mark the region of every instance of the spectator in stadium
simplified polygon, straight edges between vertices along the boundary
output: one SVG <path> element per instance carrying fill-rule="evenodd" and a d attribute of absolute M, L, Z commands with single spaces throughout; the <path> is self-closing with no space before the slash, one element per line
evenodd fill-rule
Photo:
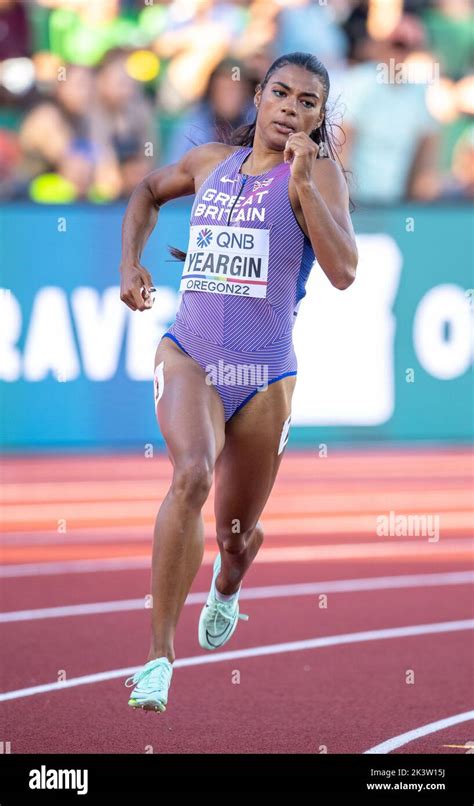
<path fill-rule="evenodd" d="M 195 145 L 202 143 L 224 140 L 229 137 L 232 131 L 248 121 L 253 109 L 253 84 L 245 68 L 234 59 L 225 59 L 212 72 L 203 98 L 200 103 L 193 107 L 189 111 L 178 123 L 176 134 L 172 137 L 167 162 L 173 163 L 179 160 L 185 152 Z"/>
<path fill-rule="evenodd" d="M 280 52 L 307 51 L 314 53 L 325 63 L 328 69 L 332 72 L 343 67 L 347 50 L 347 41 L 344 32 L 337 23 L 336 14 L 339 9 L 342 13 L 341 4 L 333 1 L 329 4 L 322 4 L 317 0 L 294 0 L 288 5 L 283 7 L 278 16 L 278 33 L 276 50 Z M 334 79 L 332 74 L 332 84 Z"/>
<path fill-rule="evenodd" d="M 93 95 L 93 73 L 89 68 L 77 65 L 67 65 L 64 69 L 64 73 L 60 72 L 60 77 L 55 86 L 54 97 L 73 130 L 77 138 L 91 140 L 90 125 L 88 115 Z"/>
<path fill-rule="evenodd" d="M 374 60 L 350 68 L 343 88 L 345 142 L 341 156 L 344 166 L 354 172 L 352 193 L 355 200 L 364 203 L 392 204 L 407 198 L 428 201 L 435 199 L 440 193 L 440 181 L 437 167 L 439 142 L 438 125 L 428 111 L 425 100 L 427 85 L 408 80 L 398 81 L 391 76 L 390 69 L 399 68 L 410 54 L 424 48 L 425 37 L 422 23 L 414 16 L 404 14 L 389 36 L 379 43 L 370 42 Z M 384 73 L 379 69 L 385 66 L 388 70 Z"/>
<path fill-rule="evenodd" d="M 21 150 L 16 133 L 9 131 L 0 129 L 0 199 L 6 199 L 12 196 L 12 189 L 15 185 L 15 179 L 18 168 L 22 158 Z"/>
<path fill-rule="evenodd" d="M 442 198 L 448 200 L 474 200 L 474 124 L 471 124 L 463 133 L 456 144 L 453 153 L 451 170 L 450 174 L 446 177 L 443 188 Z"/>
<path fill-rule="evenodd" d="M 60 163 L 64 166 L 68 154 L 80 151 L 87 151 L 93 159 L 93 146 L 91 138 L 90 126 L 87 116 L 92 96 L 92 75 L 89 69 L 74 65 L 67 65 L 58 76 L 52 95 L 41 99 L 27 114 L 21 126 L 19 140 L 24 153 L 16 183 L 12 189 L 13 195 L 28 195 L 31 181 L 43 174 L 60 172 Z"/>
<path fill-rule="evenodd" d="M 120 50 L 112 50 L 105 57 L 96 70 L 95 81 L 95 95 L 90 114 L 90 127 L 92 140 L 99 153 L 98 170 L 100 175 L 96 178 L 100 185 L 106 184 L 112 199 L 124 194 L 124 183 L 123 166 L 134 166 L 132 187 L 152 170 L 158 159 L 155 132 L 153 122 L 153 110 L 138 84 L 128 73 L 126 67 L 127 52 Z"/>
<path fill-rule="evenodd" d="M 474 46 L 474 22 L 472 10 L 472 3 L 468 0 L 435 0 L 423 9 L 422 18 L 426 26 L 430 43 L 432 48 L 441 62 L 443 74 L 456 80 L 462 78 L 472 68 L 472 57 Z"/>
<path fill-rule="evenodd" d="M 60 163 L 65 157 L 72 145 L 74 137 L 72 128 L 60 107 L 51 100 L 47 100 L 34 107 L 26 117 L 20 129 L 19 140 L 23 154 L 23 159 L 19 171 L 15 195 L 28 194 L 28 189 L 31 181 L 42 174 L 56 171 Z"/>
<path fill-rule="evenodd" d="M 0 0 L 0 61 L 12 58 L 27 56 L 30 54 L 30 32 L 27 11 L 25 5 L 17 0 Z"/>
<path fill-rule="evenodd" d="M 48 35 L 51 49 L 62 61 L 94 66 L 102 59 L 111 47 L 127 46 L 134 34 L 134 28 L 120 12 L 120 0 L 46 0 L 51 9 L 48 18 Z"/>
<path fill-rule="evenodd" d="M 158 57 L 168 63 L 160 92 L 160 104 L 171 113 L 179 114 L 201 100 L 213 69 L 231 52 L 241 35 L 246 36 L 249 21 L 252 17 L 252 8 L 244 9 L 245 2 L 235 3 L 212 0 L 193 0 L 192 3 L 171 4 L 165 28 L 154 44 Z"/>

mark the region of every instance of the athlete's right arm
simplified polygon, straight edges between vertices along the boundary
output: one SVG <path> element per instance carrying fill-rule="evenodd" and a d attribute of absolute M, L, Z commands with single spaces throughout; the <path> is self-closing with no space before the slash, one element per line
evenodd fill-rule
<path fill-rule="evenodd" d="M 193 148 L 184 155 L 179 162 L 153 171 L 142 180 L 131 195 L 125 214 L 122 227 L 122 255 L 120 267 L 121 280 L 120 299 L 133 310 L 147 310 L 150 306 L 149 297 L 143 298 L 141 292 L 142 287 L 148 288 L 154 285 L 151 275 L 141 264 L 141 255 L 147 241 L 156 224 L 159 210 L 162 205 L 170 200 L 195 193 L 196 188 L 195 181 L 196 177 L 209 169 L 223 157 L 220 153 L 223 144 L 210 143 Z M 220 156 L 216 157 L 216 151 Z"/>

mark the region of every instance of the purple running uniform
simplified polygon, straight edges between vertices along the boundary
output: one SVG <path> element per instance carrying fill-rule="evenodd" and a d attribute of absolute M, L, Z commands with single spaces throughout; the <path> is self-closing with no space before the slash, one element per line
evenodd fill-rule
<path fill-rule="evenodd" d="M 180 286 L 181 300 L 174 322 L 162 338 L 169 337 L 205 370 L 207 382 L 215 386 L 222 400 L 226 422 L 261 389 L 284 377 L 297 374 L 297 361 L 292 342 L 292 332 L 300 302 L 305 295 L 305 285 L 315 257 L 310 241 L 303 232 L 292 210 L 288 192 L 290 166 L 284 162 L 262 175 L 240 174 L 240 167 L 253 149 L 241 147 L 221 162 L 203 183 L 195 197 L 191 214 L 189 243 Z"/>

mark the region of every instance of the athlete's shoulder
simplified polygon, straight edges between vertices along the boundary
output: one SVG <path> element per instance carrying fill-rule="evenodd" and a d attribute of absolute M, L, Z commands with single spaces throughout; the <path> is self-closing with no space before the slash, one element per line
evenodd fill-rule
<path fill-rule="evenodd" d="M 187 170 L 195 177 L 204 173 L 209 173 L 214 167 L 240 149 L 241 147 L 218 142 L 212 142 L 194 147 L 187 152 L 182 159 Z"/>
<path fill-rule="evenodd" d="M 319 158 L 314 161 L 313 170 L 313 178 L 322 193 L 325 191 L 332 196 L 337 195 L 341 196 L 345 201 L 348 196 L 348 186 L 346 177 L 340 164 L 334 158 L 329 157 Z"/>
<path fill-rule="evenodd" d="M 326 201 L 330 200 L 346 205 L 348 198 L 348 187 L 346 178 L 340 164 L 330 156 L 322 158 L 320 157 L 314 160 L 312 168 L 312 180 Z M 289 190 L 291 203 L 294 209 L 301 209 L 301 205 L 298 192 L 296 187 L 290 176 Z"/>
<path fill-rule="evenodd" d="M 313 169 L 316 175 L 330 177 L 338 181 L 341 180 L 345 181 L 344 173 L 340 165 L 336 160 L 329 156 L 325 157 L 318 157 L 314 162 Z"/>

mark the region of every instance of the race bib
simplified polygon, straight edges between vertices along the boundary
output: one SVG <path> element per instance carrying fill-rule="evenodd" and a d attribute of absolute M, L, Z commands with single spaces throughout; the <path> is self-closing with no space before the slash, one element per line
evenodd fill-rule
<path fill-rule="evenodd" d="M 269 230 L 210 225 L 192 225 L 190 229 L 190 238 L 180 286 L 180 292 L 188 290 L 247 297 L 265 298 L 267 294 L 269 250 Z"/>

